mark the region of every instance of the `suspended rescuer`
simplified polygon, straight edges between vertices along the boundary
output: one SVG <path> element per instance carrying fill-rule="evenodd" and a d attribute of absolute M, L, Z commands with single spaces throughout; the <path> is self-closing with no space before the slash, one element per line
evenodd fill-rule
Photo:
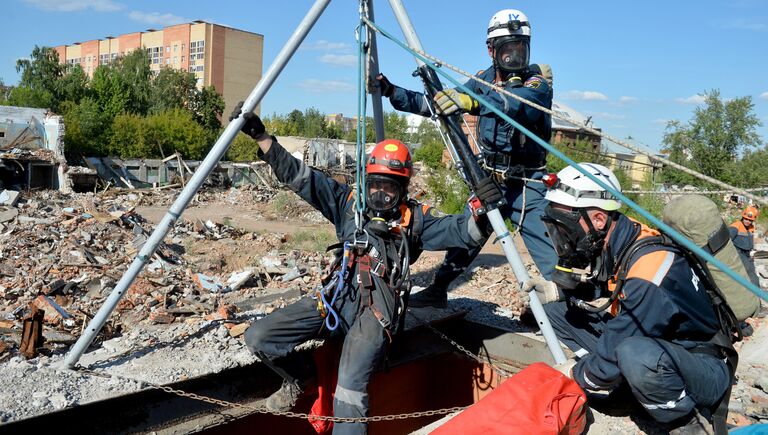
<path fill-rule="evenodd" d="M 544 174 L 547 152 L 539 145 L 468 95 L 457 89 L 449 89 L 436 93 L 433 104 L 438 113 L 447 115 L 462 112 L 478 116 L 475 135 L 479 143 L 481 165 L 501 183 L 508 204 L 500 209 L 502 216 L 521 226 L 522 238 L 535 263 L 544 276 L 550 276 L 555 265 L 554 252 L 540 219 L 545 205 L 545 188 L 539 181 Z M 496 85 L 492 89 L 470 79 L 465 85 L 501 111 L 521 124 L 543 140 L 549 141 L 551 134 L 551 119 L 549 115 L 497 91 L 503 89 L 547 108 L 551 108 L 553 93 L 551 86 L 551 68 L 547 65 L 529 64 L 531 29 L 527 16 L 519 10 L 505 9 L 494 14 L 488 26 L 486 44 L 493 65 L 478 73 L 479 78 Z M 447 286 L 467 268 L 482 248 L 482 242 L 476 249 L 450 249 L 435 276 L 433 284 L 412 297 L 411 307 L 429 306 L 445 307 L 447 303 Z M 431 115 L 430 105 L 422 93 L 407 90 L 391 84 L 385 76 L 379 75 L 377 79 L 383 96 L 389 97 L 392 106 L 398 110 L 427 116 Z M 472 213 L 467 207 L 465 214 Z"/>
<path fill-rule="evenodd" d="M 408 198 L 407 187 L 413 170 L 409 150 L 398 140 L 385 140 L 376 144 L 365 163 L 366 183 L 365 208 L 359 211 L 352 188 L 310 168 L 287 152 L 273 137 L 266 134 L 262 121 L 253 113 L 246 113 L 243 131 L 259 143 L 259 156 L 269 164 L 278 178 L 333 223 L 342 250 L 321 288 L 312 294 L 255 322 L 247 331 L 245 337 L 247 346 L 284 379 L 282 387 L 267 400 L 266 406 L 273 411 L 287 411 L 293 407 L 302 389 L 300 374 L 292 373 L 284 358 L 299 344 L 313 338 L 344 337 L 334 399 L 334 416 L 339 417 L 363 417 L 367 415 L 369 399 L 367 388 L 373 372 L 382 361 L 404 311 L 410 286 L 409 267 L 424 250 L 444 250 L 448 248 L 475 248 L 488 237 L 481 229 L 489 226 L 469 215 L 440 216 L 435 210 Z M 488 204 L 501 200 L 501 193 L 491 179 L 485 179 L 478 190 L 477 196 Z M 366 433 L 366 423 L 334 423 L 334 433 Z M 232 114 L 232 120 L 241 115 L 242 102 Z"/>
<path fill-rule="evenodd" d="M 613 195 L 570 165 L 560 172 L 546 196 L 549 203 L 542 218 L 557 252 L 558 263 L 550 281 L 542 277 L 531 278 L 522 290 L 535 289 L 560 340 L 583 358 L 561 365 L 561 370 L 587 391 L 610 391 L 626 383 L 635 398 L 656 421 L 687 429 L 712 431 L 708 420 L 715 411 L 724 427 L 728 396 L 737 359 L 730 337 L 737 323 L 729 307 L 723 302 L 714 305 L 708 279 L 699 272 L 698 264 L 682 250 L 660 236 L 659 232 L 630 219 L 618 211 L 622 204 Z M 580 167 L 620 192 L 620 185 L 615 175 L 602 165 L 581 162 Z M 610 298 L 600 308 L 585 303 L 603 297 Z M 725 312 L 732 318 L 729 324 L 720 324 Z"/>
<path fill-rule="evenodd" d="M 745 267 L 750 280 L 754 284 L 759 286 L 759 279 L 756 273 L 753 257 L 754 253 L 754 239 L 755 221 L 759 215 L 758 209 L 753 206 L 748 206 L 741 212 L 741 219 L 733 222 L 729 228 L 731 239 Z"/>

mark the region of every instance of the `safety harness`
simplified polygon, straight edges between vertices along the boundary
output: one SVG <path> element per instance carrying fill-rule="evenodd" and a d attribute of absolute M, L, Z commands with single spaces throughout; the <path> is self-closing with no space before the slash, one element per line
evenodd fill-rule
<path fill-rule="evenodd" d="M 409 199 L 400 207 L 400 220 L 390 231 L 399 237 L 401 248 L 395 249 L 396 239 L 382 241 L 382 246 L 390 252 L 380 252 L 372 243 L 356 243 L 347 241 L 329 246 L 326 251 L 336 251 L 335 259 L 329 267 L 329 272 L 322 280 L 316 291 L 317 309 L 321 316 L 325 318 L 325 327 L 334 331 L 339 325 L 339 318 L 334 306 L 337 297 L 343 287 L 351 281 L 350 273 L 357 265 L 355 281 L 360 291 L 360 312 L 367 307 L 381 325 L 391 342 L 393 334 L 402 330 L 405 311 L 410 290 L 409 265 L 417 260 L 421 250 L 416 248 L 414 257 L 410 257 L 411 247 L 419 247 L 424 221 L 425 206 Z M 392 308 L 394 315 L 390 319 L 374 302 L 374 295 L 376 291 L 388 292 L 393 295 L 394 306 Z M 348 201 L 349 205 L 345 214 L 347 219 L 354 219 L 355 211 L 353 201 Z M 402 262 L 395 262 L 388 267 L 387 254 L 402 258 Z M 393 323 L 399 319 L 397 329 L 393 328 Z M 354 190 L 350 195 L 350 199 L 354 194 Z M 333 295 L 329 294 L 333 288 Z"/>

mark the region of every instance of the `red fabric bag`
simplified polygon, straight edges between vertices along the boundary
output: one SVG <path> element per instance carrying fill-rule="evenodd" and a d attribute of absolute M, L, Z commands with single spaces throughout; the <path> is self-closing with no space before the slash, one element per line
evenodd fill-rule
<path fill-rule="evenodd" d="M 586 395 L 575 382 L 546 364 L 540 362 L 532 364 L 517 374 L 506 380 L 488 395 L 431 433 L 434 434 L 480 434 L 484 435 L 501 434 L 523 434 L 527 435 L 560 434 L 577 435 L 584 431 L 586 423 Z"/>

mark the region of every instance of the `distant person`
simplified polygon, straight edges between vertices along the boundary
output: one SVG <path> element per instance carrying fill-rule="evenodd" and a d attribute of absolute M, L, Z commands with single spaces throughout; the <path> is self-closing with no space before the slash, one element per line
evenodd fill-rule
<path fill-rule="evenodd" d="M 682 433 L 712 433 L 709 418 L 720 405 L 731 384 L 736 362 L 725 360 L 736 356 L 729 338 L 723 330 L 731 331 L 731 325 L 722 325 L 707 291 L 709 285 L 694 272 L 694 266 L 676 246 L 664 244 L 659 232 L 632 220 L 618 211 L 622 204 L 616 197 L 572 166 L 568 166 L 557 174 L 559 180 L 546 195 L 548 202 L 543 219 L 557 252 L 558 264 L 552 282 L 538 276 L 526 282 L 523 291 L 534 288 L 559 339 L 583 358 L 561 365 L 560 369 L 587 391 L 612 391 L 623 385 L 628 386 L 634 397 L 654 419 Z M 598 164 L 580 163 L 580 167 L 617 190 L 621 190 L 618 180 L 610 170 Z M 583 302 L 609 297 L 601 307 L 592 306 Z M 721 411 L 723 426 L 727 405 Z"/>
<path fill-rule="evenodd" d="M 539 181 L 546 172 L 546 150 L 534 141 L 468 95 L 457 89 L 447 89 L 436 94 L 433 105 L 440 114 L 449 115 L 458 111 L 478 116 L 476 137 L 479 142 L 483 166 L 504 188 L 507 205 L 499 209 L 502 216 L 509 219 L 516 225 L 522 223 L 521 232 L 524 243 L 542 275 L 549 278 L 555 265 L 556 256 L 540 219 L 546 204 L 544 200 L 545 188 Z M 551 116 L 498 91 L 502 89 L 545 107 L 551 108 L 553 93 L 551 86 L 551 69 L 546 65 L 529 64 L 531 27 L 527 16 L 519 10 L 505 9 L 493 15 L 487 28 L 486 47 L 493 64 L 477 75 L 496 86 L 488 87 L 471 79 L 464 85 L 546 142 L 551 138 Z M 434 306 L 444 308 L 447 304 L 447 289 L 450 283 L 468 267 L 480 251 L 484 242 L 475 249 L 449 249 L 431 285 L 414 296 L 410 302 L 413 307 Z M 423 94 L 393 85 L 385 76 L 377 76 L 382 96 L 389 97 L 392 106 L 398 110 L 430 117 L 431 113 Z"/>
<path fill-rule="evenodd" d="M 258 142 L 260 157 L 269 164 L 278 178 L 335 225 L 338 241 L 349 245 L 323 283 L 324 287 L 311 297 L 307 296 L 254 322 L 245 333 L 247 347 L 284 379 L 283 386 L 266 400 L 267 408 L 274 411 L 288 411 L 294 406 L 303 388 L 302 376 L 286 364 L 285 358 L 297 345 L 314 338 L 344 337 L 334 399 L 334 416 L 339 417 L 365 417 L 368 412 L 369 397 L 367 389 L 370 378 L 383 359 L 395 332 L 407 300 L 402 300 L 410 287 L 409 267 L 424 250 L 444 250 L 450 248 L 475 248 L 486 240 L 487 219 L 466 215 L 441 216 L 435 210 L 408 198 L 407 189 L 413 169 L 409 149 L 398 140 L 383 140 L 375 146 L 366 161 L 366 196 L 363 216 L 356 214 L 355 191 L 320 172 L 310 168 L 287 152 L 273 137 L 268 135 L 262 122 L 256 114 L 246 113 L 242 130 Z M 491 179 L 481 181 L 477 194 L 484 204 L 498 202 L 503 196 Z M 366 423 L 335 423 L 333 433 L 338 434 L 367 433 Z M 240 116 L 242 102 L 232 114 L 231 120 Z M 362 232 L 358 232 L 357 219 L 362 219 Z"/>
<path fill-rule="evenodd" d="M 743 262 L 750 280 L 754 284 L 759 287 L 759 279 L 756 272 L 753 258 L 754 254 L 754 239 L 755 221 L 759 215 L 758 209 L 753 206 L 748 206 L 742 211 L 740 219 L 733 222 L 729 227 L 730 236 L 733 243 Z"/>

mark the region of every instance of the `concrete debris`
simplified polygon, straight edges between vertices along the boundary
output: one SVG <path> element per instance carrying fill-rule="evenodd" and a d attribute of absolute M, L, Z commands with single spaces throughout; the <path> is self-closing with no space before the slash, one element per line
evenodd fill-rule
<path fill-rule="evenodd" d="M 7 206 L 11 206 L 11 207 L 15 206 L 18 201 L 20 197 L 20 192 L 11 190 L 3 190 L 0 194 L 0 205 Z"/>

